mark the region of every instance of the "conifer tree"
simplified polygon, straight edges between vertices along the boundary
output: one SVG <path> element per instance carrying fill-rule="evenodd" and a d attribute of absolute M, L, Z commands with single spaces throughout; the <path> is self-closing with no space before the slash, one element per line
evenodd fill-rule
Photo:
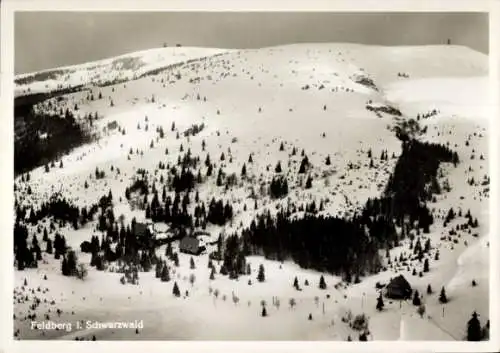
<path fill-rule="evenodd" d="M 48 254 L 52 254 L 53 251 L 52 242 L 50 238 L 47 239 L 47 244 L 46 251 Z"/>
<path fill-rule="evenodd" d="M 439 300 L 443 304 L 448 302 L 448 298 L 447 298 L 444 286 L 443 286 L 440 293 Z"/>
<path fill-rule="evenodd" d="M 70 251 L 68 254 L 67 259 L 67 265 L 69 276 L 73 275 L 76 273 L 77 267 L 77 259 L 76 254 L 74 251 Z"/>
<path fill-rule="evenodd" d="M 265 272 L 263 264 L 260 264 L 257 278 L 259 282 L 264 282 L 265 280 Z"/>
<path fill-rule="evenodd" d="M 325 288 L 326 290 L 327 286 L 323 275 L 321 275 L 319 283 L 319 288 L 324 290 Z"/>
<path fill-rule="evenodd" d="M 468 321 L 467 326 L 467 340 L 470 341 L 480 341 L 481 339 L 481 326 L 480 322 L 478 318 L 478 314 L 474 311 L 472 314 L 472 318 Z"/>
<path fill-rule="evenodd" d="M 162 269 L 161 277 L 161 281 L 163 282 L 167 282 L 170 281 L 170 276 L 168 266 L 164 265 Z"/>
<path fill-rule="evenodd" d="M 176 282 L 174 282 L 173 291 L 173 295 L 177 297 L 180 297 L 181 294 L 178 286 Z"/>
<path fill-rule="evenodd" d="M 424 272 L 429 272 L 429 261 L 427 257 L 424 261 L 423 273 Z"/>
<path fill-rule="evenodd" d="M 162 261 L 158 261 L 156 264 L 155 273 L 155 278 L 160 278 L 162 277 L 163 267 L 163 263 Z"/>
<path fill-rule="evenodd" d="M 275 168 L 275 172 L 277 173 L 281 173 L 282 171 L 281 164 L 279 160 Z"/>
<path fill-rule="evenodd" d="M 306 182 L 305 188 L 308 189 L 310 189 L 312 186 L 312 177 L 310 176 L 308 176 L 308 178 Z"/>
<path fill-rule="evenodd" d="M 378 311 L 382 311 L 384 306 L 384 303 L 383 298 L 381 292 L 379 296 L 377 299 L 377 303 L 376 308 Z"/>
<path fill-rule="evenodd" d="M 418 306 L 422 305 L 421 304 L 421 302 L 418 290 L 417 289 L 414 293 L 413 302 L 412 300 L 413 305 Z"/>
<path fill-rule="evenodd" d="M 68 265 L 67 261 L 65 256 L 63 256 L 63 259 L 61 265 L 61 270 L 63 275 L 65 276 L 69 276 Z"/>

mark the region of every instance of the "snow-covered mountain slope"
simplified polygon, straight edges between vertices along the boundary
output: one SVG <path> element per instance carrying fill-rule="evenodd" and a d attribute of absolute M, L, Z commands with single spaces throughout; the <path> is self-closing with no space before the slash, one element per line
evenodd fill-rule
<path fill-rule="evenodd" d="M 191 47 L 165 47 L 135 52 L 98 61 L 64 67 L 17 75 L 15 79 L 16 86 L 15 97 L 39 93 L 47 93 L 54 91 L 89 85 L 104 85 L 119 81 L 125 81 L 134 79 L 153 71 L 172 65 L 204 57 L 226 52 L 226 49 Z"/>
<path fill-rule="evenodd" d="M 369 315 L 371 337 L 378 340 L 463 338 L 465 324 L 474 309 L 481 313 L 483 324 L 488 316 L 488 257 L 480 255 L 488 251 L 488 185 L 482 183 L 488 174 L 487 57 L 469 49 L 455 46 L 377 47 L 349 44 L 300 44 L 258 49 L 230 51 L 180 64 L 155 75 L 104 87 L 89 85 L 83 90 L 37 104 L 36 110 L 50 112 L 72 110 L 82 124 L 88 124 L 88 114 L 99 115 L 92 128 L 99 136 L 98 142 L 79 147 L 46 170 L 42 167 L 31 171 L 29 182 L 16 178 L 16 198 L 20 205 L 37 207 L 57 191 L 80 207 L 92 205 L 112 190 L 115 214 L 144 221 L 145 211 L 132 208 L 123 195 L 139 169 L 147 170 L 150 180 L 158 183 L 168 173 L 158 163 L 174 165 L 188 149 L 203 162 L 208 154 L 217 165 L 212 176 L 197 187 L 200 199 L 208 201 L 213 197 L 226 199 L 234 206 L 234 220 L 223 226 L 207 226 L 212 241 L 222 232 L 231 233 L 248 225 L 258 212 L 275 210 L 278 204 L 315 202 L 324 204 L 324 213 L 350 218 L 369 199 L 381 195 L 402 149 L 392 127 L 419 117 L 418 123 L 427 132 L 418 137 L 422 140 L 445 144 L 458 153 L 461 162 L 457 167 L 442 165 L 440 182 L 451 187 L 430 203 L 435 221 L 431 229 L 432 254 L 439 250 L 441 260 L 432 262 L 429 274 L 413 276 L 411 269 L 421 267 L 417 260 L 362 279 L 361 283 L 345 286 L 337 276 L 326 276 L 328 297 L 317 285 L 320 274 L 288 262 L 282 264 L 255 256 L 251 257 L 252 273 L 235 281 L 221 275 L 210 281 L 207 254 L 195 257 L 196 269 L 189 269 L 189 255 L 182 254 L 174 279 L 191 294 L 184 300 L 171 297 L 172 283 L 161 283 L 153 273 L 141 273 L 140 286 L 121 286 L 118 274 L 90 269 L 86 282 L 60 275 L 60 263 L 47 253 L 39 268 L 16 272 L 16 290 L 19 294 L 25 277 L 28 289 L 40 286 L 51 290 L 43 295 L 64 311 L 60 318 L 107 320 L 142 317 L 147 327 L 139 335 L 141 339 L 320 339 L 346 340 L 348 335 L 357 340 L 358 333 L 341 320 L 349 312 Z M 428 315 L 420 319 L 413 304 L 387 301 L 383 312 L 376 311 L 376 282 L 386 283 L 397 274 L 403 274 L 422 295 Z M 443 220 L 450 207 L 471 212 L 479 219 L 477 238 L 464 232 L 452 239 L 447 233 L 464 220 L 463 216 L 445 226 Z M 93 223 L 75 231 L 68 226 L 60 230 L 85 263 L 91 258 L 78 250 L 81 242 L 98 233 Z M 274 200 L 266 192 L 278 161 L 290 187 L 287 198 Z M 50 333 L 50 337 L 71 338 L 96 334 L 99 339 L 125 339 L 131 331 L 88 330 L 75 333 Z M 238 176 L 238 183 L 227 189 L 215 185 L 219 167 Z M 306 176 L 298 175 L 302 149 L 311 163 L 312 188 L 304 188 Z M 425 294 L 429 283 L 437 294 L 443 285 L 451 298 L 444 316 L 436 294 Z M 42 333 L 25 328 L 28 322 L 18 319 L 15 324 L 22 338 L 40 338 Z M 410 252 L 408 238 L 390 252 L 391 259 Z M 266 282 L 247 285 L 248 279 L 255 280 L 260 262 L 266 267 Z M 291 286 L 295 276 L 310 283 L 299 292 Z M 15 305 L 20 318 L 28 312 L 28 300 Z M 269 318 L 260 317 L 260 300 L 268 301 Z M 189 128 L 204 125 L 198 134 L 184 134 Z M 237 306 L 228 298 L 232 291 L 241 299 Z M 282 307 L 271 307 L 272 296 L 280 298 Z M 95 169 L 106 171 L 104 178 L 95 179 Z M 194 273 L 197 281 L 191 286 L 187 276 Z M 287 305 L 291 297 L 298 303 L 292 310 Z M 41 305 L 36 313 L 45 314 L 48 307 Z M 247 178 L 239 178 L 244 164 Z M 387 149 L 388 160 L 378 158 Z M 212 295 L 214 289 L 221 291 L 218 299 Z M 257 210 L 250 195 L 258 199 Z M 30 227 L 30 236 L 36 232 L 36 227 Z M 477 286 L 471 287 L 472 278 L 477 280 Z M 370 168 L 370 149 L 374 163 Z M 164 256 L 164 246 L 157 251 Z"/>

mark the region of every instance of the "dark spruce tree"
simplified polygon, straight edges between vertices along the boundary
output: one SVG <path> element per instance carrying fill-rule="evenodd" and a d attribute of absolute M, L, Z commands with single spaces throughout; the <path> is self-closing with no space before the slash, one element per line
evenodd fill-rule
<path fill-rule="evenodd" d="M 321 275 L 319 283 L 319 288 L 323 290 L 327 288 L 326 282 L 323 275 Z"/>
<path fill-rule="evenodd" d="M 377 303 L 376 308 L 378 311 L 382 311 L 384 307 L 384 303 L 382 295 L 382 293 L 380 293 L 379 297 L 377 299 Z"/>
<path fill-rule="evenodd" d="M 162 269 L 161 277 L 161 281 L 163 282 L 167 282 L 170 281 L 170 276 L 168 266 L 164 265 Z"/>
<path fill-rule="evenodd" d="M 263 264 L 260 264 L 259 267 L 259 269 L 257 278 L 259 282 L 264 282 L 265 280 L 265 272 Z"/>
<path fill-rule="evenodd" d="M 68 263 L 66 258 L 67 257 L 63 256 L 63 259 L 61 263 L 61 270 L 63 275 L 65 276 L 69 276 L 71 275 L 68 267 Z"/>
<path fill-rule="evenodd" d="M 429 261 L 427 257 L 424 261 L 423 272 L 429 272 Z"/>
<path fill-rule="evenodd" d="M 439 298 L 439 302 L 444 304 L 448 302 L 448 298 L 447 298 L 444 286 L 443 286 L 440 293 Z"/>
<path fill-rule="evenodd" d="M 467 340 L 470 341 L 480 341 L 482 336 L 481 331 L 481 326 L 480 322 L 478 318 L 478 314 L 474 311 L 472 314 L 472 318 L 468 321 L 467 326 Z"/>
<path fill-rule="evenodd" d="M 418 306 L 422 305 L 421 304 L 421 301 L 420 296 L 418 290 L 415 290 L 413 299 L 412 301 L 413 305 Z"/>
<path fill-rule="evenodd" d="M 181 294 L 178 286 L 176 282 L 174 282 L 173 291 L 173 295 L 177 297 L 180 297 Z"/>
<path fill-rule="evenodd" d="M 305 187 L 306 189 L 310 189 L 312 186 L 312 177 L 310 176 L 309 175 L 306 181 Z"/>

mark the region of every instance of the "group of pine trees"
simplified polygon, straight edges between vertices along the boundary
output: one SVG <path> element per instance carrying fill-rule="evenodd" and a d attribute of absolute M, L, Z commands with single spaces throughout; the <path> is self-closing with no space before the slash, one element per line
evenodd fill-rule
<path fill-rule="evenodd" d="M 277 213 L 276 217 L 271 217 L 269 212 L 257 215 L 249 227 L 242 231 L 242 238 L 251 254 L 261 254 L 268 258 L 280 261 L 290 258 L 304 268 L 311 268 L 344 276 L 350 282 L 352 277 L 377 272 L 381 269 L 381 260 L 378 254 L 378 249 L 396 247 L 401 236 L 405 236 L 405 232 L 399 235 L 395 228 L 416 224 L 418 230 L 422 229 L 424 233 L 428 233 L 434 221 L 431 213 L 425 203 L 431 199 L 432 191 L 428 187 L 437 177 L 438 168 L 441 162 L 458 163 L 458 156 L 445 146 L 421 142 L 414 140 L 402 141 L 403 151 L 389 180 L 383 197 L 369 199 L 361 212 L 348 220 L 308 213 L 298 218 L 290 219 L 290 207 Z M 418 239 L 414 251 L 420 258 L 428 248 L 422 248 Z M 298 172 L 306 172 L 309 162 L 305 154 Z M 383 150 L 382 157 L 387 159 L 387 153 Z M 429 270 L 428 262 L 424 267 L 425 271 Z"/>
<path fill-rule="evenodd" d="M 38 261 L 42 260 L 42 250 L 36 234 L 32 235 L 31 247 L 28 241 L 29 234 L 26 225 L 19 222 L 16 222 L 14 226 L 14 254 L 18 270 L 22 270 L 26 268 L 38 268 Z M 48 254 L 54 253 L 54 258 L 58 259 L 66 254 L 67 250 L 66 240 L 64 236 L 56 232 L 53 242 L 48 236 L 48 232 L 45 228 L 44 230 L 43 240 L 46 244 L 44 251 Z"/>
<path fill-rule="evenodd" d="M 271 198 L 281 198 L 287 195 L 288 193 L 288 185 L 287 178 L 284 176 L 280 175 L 273 177 L 273 178 L 270 184 L 269 191 Z"/>
<path fill-rule="evenodd" d="M 50 114 L 42 112 L 36 112 L 28 102 L 27 105 L 16 107 L 15 112 L 16 119 L 22 119 L 26 122 L 25 127 L 28 131 L 20 137 L 15 139 L 14 152 L 14 170 L 16 175 L 25 171 L 31 170 L 39 166 L 44 165 L 48 166 L 50 162 L 74 148 L 90 142 L 92 139 L 91 135 L 81 123 L 77 122 L 72 111 L 68 109 L 60 114 Z M 50 132 L 44 140 L 40 136 L 45 130 Z"/>
<path fill-rule="evenodd" d="M 276 218 L 272 217 L 269 212 L 258 216 L 242 233 L 243 248 L 253 254 L 261 254 L 270 259 L 281 261 L 290 258 L 302 267 L 315 269 L 324 272 L 334 273 L 349 278 L 355 274 L 368 272 L 369 273 L 377 272 L 382 266 L 377 251 L 376 244 L 369 239 L 362 226 L 356 224 L 356 223 L 333 217 L 317 216 L 310 214 L 306 214 L 302 217 L 291 220 L 284 210 L 277 214 Z"/>

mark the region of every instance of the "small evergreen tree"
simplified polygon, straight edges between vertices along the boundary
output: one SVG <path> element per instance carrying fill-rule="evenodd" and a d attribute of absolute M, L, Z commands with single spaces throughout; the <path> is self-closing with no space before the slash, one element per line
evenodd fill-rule
<path fill-rule="evenodd" d="M 478 318 L 478 314 L 474 311 L 472 314 L 472 318 L 468 321 L 467 326 L 467 340 L 470 341 L 480 341 L 481 339 L 481 326 L 480 322 Z"/>
<path fill-rule="evenodd" d="M 275 168 L 275 172 L 277 173 L 281 173 L 282 171 L 281 165 L 280 161 L 278 161 L 276 166 Z"/>
<path fill-rule="evenodd" d="M 70 251 L 68 254 L 67 259 L 67 266 L 69 274 L 68 275 L 70 276 L 76 274 L 77 266 L 77 259 L 76 254 L 74 251 Z"/>
<path fill-rule="evenodd" d="M 177 297 L 180 297 L 181 294 L 178 286 L 176 282 L 174 282 L 173 291 L 173 295 Z"/>
<path fill-rule="evenodd" d="M 48 254 L 52 254 L 53 250 L 52 242 L 50 238 L 48 238 L 47 241 L 46 251 Z"/>
<path fill-rule="evenodd" d="M 448 298 L 447 298 L 444 286 L 443 286 L 440 293 L 439 300 L 443 304 L 448 302 Z"/>
<path fill-rule="evenodd" d="M 376 308 L 378 311 L 382 311 L 384 306 L 384 302 L 383 299 L 382 294 L 380 294 L 377 300 L 377 303 Z"/>
<path fill-rule="evenodd" d="M 263 264 L 260 264 L 257 278 L 259 282 L 264 282 L 265 280 L 265 272 Z"/>
<path fill-rule="evenodd" d="M 323 290 L 327 288 L 327 286 L 323 275 L 321 275 L 319 283 L 319 288 Z"/>
<path fill-rule="evenodd" d="M 430 284 L 428 284 L 427 289 L 427 294 L 432 294 L 433 293 L 432 288 Z"/>
<path fill-rule="evenodd" d="M 164 265 L 162 269 L 161 277 L 161 281 L 163 282 L 167 282 L 170 281 L 170 276 L 168 266 Z"/>
<path fill-rule="evenodd" d="M 190 260 L 190 269 L 195 269 L 195 263 L 193 257 L 191 257 Z"/>
<path fill-rule="evenodd" d="M 413 305 L 418 306 L 422 305 L 421 304 L 421 302 L 418 290 L 417 289 L 414 293 L 413 302 L 412 300 Z"/>
<path fill-rule="evenodd" d="M 312 178 L 311 176 L 307 176 L 309 177 L 307 178 L 305 187 L 306 189 L 310 189 L 312 186 Z"/>
<path fill-rule="evenodd" d="M 63 259 L 61 265 L 61 269 L 62 273 L 64 276 L 68 276 L 70 275 L 69 273 L 67 260 L 65 256 L 63 256 Z"/>
<path fill-rule="evenodd" d="M 423 273 L 424 272 L 429 272 L 429 261 L 427 257 L 424 261 Z"/>

